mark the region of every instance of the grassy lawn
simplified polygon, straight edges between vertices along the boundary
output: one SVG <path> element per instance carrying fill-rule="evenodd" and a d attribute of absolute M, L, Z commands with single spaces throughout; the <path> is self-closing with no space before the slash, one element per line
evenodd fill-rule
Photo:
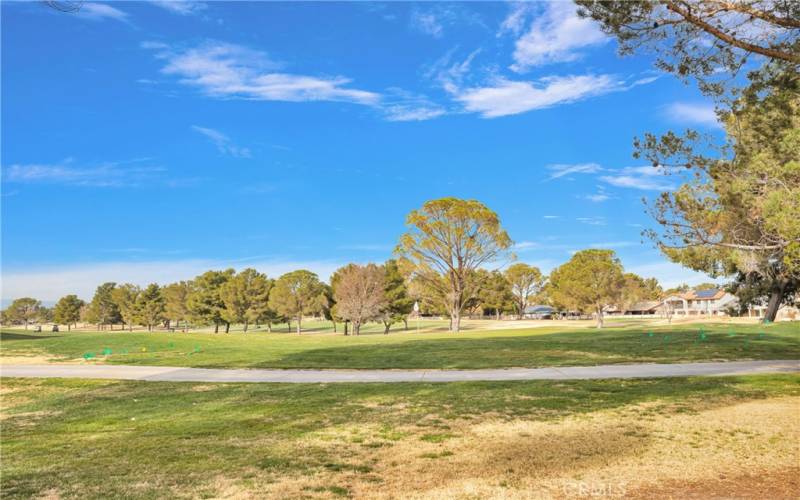
<path fill-rule="evenodd" d="M 325 334 L 301 335 L 257 332 L 245 334 L 109 332 L 33 333 L 16 330 L 3 332 L 0 354 L 4 359 L 27 356 L 33 359 L 83 362 L 84 356 L 93 355 L 88 362 L 97 363 L 207 367 L 287 368 L 461 368 L 530 367 L 649 362 L 667 363 L 675 362 L 746 359 L 800 359 L 800 322 L 767 325 L 717 324 L 696 324 L 655 327 L 636 323 L 622 327 L 604 329 L 551 327 L 514 330 L 472 331 L 455 334 L 437 332 L 376 334 L 357 337 Z"/>
<path fill-rule="evenodd" d="M 564 496 L 582 485 L 621 488 L 629 496 L 647 498 L 680 484 L 679 494 L 695 488 L 700 498 L 715 495 L 746 495 L 748 486 L 765 498 L 787 498 L 797 491 L 800 430 L 796 418 L 800 400 L 800 375 L 761 375 L 745 377 L 547 382 L 416 384 L 351 384 L 315 385 L 158 383 L 109 381 L 4 379 L 2 389 L 2 494 L 4 498 L 47 498 L 274 497 L 396 497 L 413 493 L 436 497 L 502 497 Z"/>

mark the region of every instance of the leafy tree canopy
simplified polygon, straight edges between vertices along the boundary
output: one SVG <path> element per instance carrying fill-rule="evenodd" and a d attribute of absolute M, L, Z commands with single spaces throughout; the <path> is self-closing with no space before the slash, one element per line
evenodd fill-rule
<path fill-rule="evenodd" d="M 477 200 L 464 200 L 456 198 L 443 198 L 424 203 L 421 209 L 412 211 L 407 217 L 406 222 L 409 229 L 400 239 L 395 252 L 403 257 L 410 267 L 412 277 L 425 282 L 427 286 L 436 290 L 451 317 L 451 331 L 459 332 L 461 314 L 468 300 L 476 294 L 474 271 L 483 265 L 502 258 L 513 242 L 501 225 L 498 215 Z"/>
<path fill-rule="evenodd" d="M 269 295 L 269 307 L 284 316 L 295 319 L 297 324 L 297 333 L 301 334 L 301 324 L 303 316 L 320 312 L 321 308 L 321 298 L 325 290 L 317 275 L 307 270 L 299 270 L 284 274 L 277 279 Z"/>
<path fill-rule="evenodd" d="M 517 263 L 510 266 L 505 272 L 505 276 L 510 284 L 515 300 L 515 306 L 517 310 L 518 317 L 522 318 L 525 312 L 525 309 L 544 288 L 545 278 L 537 267 L 522 263 Z"/>
<path fill-rule="evenodd" d="M 596 313 L 598 329 L 603 326 L 603 309 L 606 305 L 617 304 L 622 292 L 624 280 L 622 265 L 612 250 L 591 249 L 577 252 L 568 262 L 553 270 L 550 276 L 548 286 L 548 295 L 557 306 L 571 310 L 586 312 L 590 311 Z"/>

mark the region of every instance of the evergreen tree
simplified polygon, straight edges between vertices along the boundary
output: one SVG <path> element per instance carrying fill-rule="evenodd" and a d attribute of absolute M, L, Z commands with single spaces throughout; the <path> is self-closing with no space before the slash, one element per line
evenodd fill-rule
<path fill-rule="evenodd" d="M 162 322 L 165 318 L 165 303 L 160 287 L 154 283 L 147 286 L 139 295 L 136 304 L 137 313 L 141 322 L 148 328 L 148 331 L 152 331 L 153 327 Z"/>
<path fill-rule="evenodd" d="M 80 300 L 76 295 L 67 295 L 59 299 L 54 308 L 54 319 L 57 324 L 66 324 L 68 327 L 68 331 L 71 331 L 71 326 L 77 323 L 80 318 L 81 310 L 85 304 L 84 300 Z"/>

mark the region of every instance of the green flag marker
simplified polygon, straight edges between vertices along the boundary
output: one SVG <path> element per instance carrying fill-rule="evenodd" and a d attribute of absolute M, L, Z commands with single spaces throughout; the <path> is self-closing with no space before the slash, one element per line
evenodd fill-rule
<path fill-rule="evenodd" d="M 83 356 L 86 361 L 95 357 L 95 354 L 92 352 L 88 352 L 83 355 Z"/>
<path fill-rule="evenodd" d="M 174 342 L 170 342 L 168 345 L 169 348 L 174 348 L 175 346 Z"/>
<path fill-rule="evenodd" d="M 108 356 L 112 354 L 112 349 L 108 348 L 105 348 L 103 351 L 103 355 Z"/>
<path fill-rule="evenodd" d="M 651 331 L 648 332 L 648 337 L 652 338 L 654 335 L 655 334 Z"/>
<path fill-rule="evenodd" d="M 196 345 L 194 348 L 194 353 L 198 353 L 201 352 L 201 349 L 199 345 Z"/>
<path fill-rule="evenodd" d="M 665 335 L 663 338 L 663 340 L 665 343 L 669 342 L 669 337 L 670 339 L 669 335 Z"/>
<path fill-rule="evenodd" d="M 700 336 L 700 340 L 702 341 L 706 341 L 706 334 L 701 330 Z"/>

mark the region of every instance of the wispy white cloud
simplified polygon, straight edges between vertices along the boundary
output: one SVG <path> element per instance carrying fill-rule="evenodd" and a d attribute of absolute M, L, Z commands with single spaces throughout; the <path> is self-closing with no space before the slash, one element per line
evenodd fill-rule
<path fill-rule="evenodd" d="M 151 165 L 146 159 L 123 162 L 109 162 L 88 166 L 76 166 L 69 160 L 54 164 L 14 164 L 3 168 L 4 182 L 25 184 L 60 184 L 74 186 L 99 187 L 133 187 L 156 182 L 168 182 L 164 175 L 167 170 L 163 167 Z"/>
<path fill-rule="evenodd" d="M 607 221 L 605 217 L 601 216 L 591 216 L 587 217 L 577 217 L 575 220 L 581 223 L 589 225 L 603 226 L 607 225 Z"/>
<path fill-rule="evenodd" d="M 561 217 L 558 215 L 545 215 L 544 214 L 543 219 L 557 219 Z"/>
<path fill-rule="evenodd" d="M 675 189 L 674 185 L 664 174 L 662 169 L 650 166 L 642 166 L 638 167 L 628 167 L 614 171 L 613 174 L 601 176 L 600 180 L 617 187 L 645 190 L 667 191 Z"/>
<path fill-rule="evenodd" d="M 463 59 L 456 59 L 456 48 L 452 48 L 425 70 L 424 76 L 440 85 L 447 92 L 451 94 L 458 94 L 462 86 L 464 80 L 470 72 L 472 64 L 477 55 L 481 52 L 480 48 L 475 50 L 470 53 Z"/>
<path fill-rule="evenodd" d="M 601 203 L 609 200 L 615 197 L 606 192 L 605 186 L 601 185 L 597 185 L 597 192 L 592 194 L 588 194 L 579 196 L 577 197 L 588 200 L 595 203 Z"/>
<path fill-rule="evenodd" d="M 498 37 L 502 36 L 506 34 L 519 35 L 523 30 L 529 15 L 533 10 L 533 4 L 528 2 L 519 2 L 517 3 L 511 3 L 508 15 L 506 17 L 503 21 L 497 34 Z"/>
<path fill-rule="evenodd" d="M 129 17 L 128 13 L 110 5 L 102 3 L 88 2 L 83 4 L 79 10 L 75 14 L 77 17 L 91 20 L 99 21 L 109 19 L 127 23 L 129 22 Z"/>
<path fill-rule="evenodd" d="M 546 168 L 551 172 L 547 180 L 555 179 L 574 174 L 593 174 L 602 171 L 603 169 L 598 163 L 582 163 L 580 164 L 555 164 L 547 165 Z"/>
<path fill-rule="evenodd" d="M 666 114 L 669 119 L 677 122 L 702 125 L 715 128 L 721 127 L 718 117 L 712 104 L 702 103 L 691 103 L 678 102 L 670 104 L 666 109 Z"/>
<path fill-rule="evenodd" d="M 197 88 L 207 96 L 222 99 L 240 99 L 262 101 L 285 101 L 289 102 L 328 101 L 346 102 L 370 106 L 388 121 L 421 121 L 435 118 L 448 113 L 444 107 L 423 96 L 392 87 L 382 93 L 350 88 L 351 79 L 340 76 L 313 76 L 292 74 L 281 71 L 284 65 L 271 59 L 267 53 L 238 45 L 219 42 L 208 42 L 189 49 L 176 49 L 157 41 L 148 41 L 141 44 L 142 48 L 154 50 L 157 58 L 166 62 L 161 71 L 164 75 L 177 76 L 179 83 Z M 239 150 L 239 156 L 247 156 L 246 150 Z M 232 154 L 229 141 L 225 147 L 228 152 Z M 212 140 L 224 142 L 207 133 Z"/>
<path fill-rule="evenodd" d="M 432 119 L 446 114 L 447 110 L 442 106 L 433 102 L 425 96 L 413 93 L 397 88 L 389 88 L 380 106 L 385 119 L 389 121 L 420 121 Z"/>
<path fill-rule="evenodd" d="M 523 72 L 533 67 L 553 63 L 573 61 L 582 57 L 581 49 L 606 43 L 608 39 L 595 21 L 578 17 L 575 5 L 571 2 L 550 2 L 543 4 L 544 11 L 535 16 L 528 31 L 517 40 L 513 57 L 515 62 L 510 68 L 515 71 Z M 516 10 L 502 23 L 501 32 L 509 31 L 513 33 L 516 27 L 519 32 L 519 27 L 526 14 L 523 10 Z"/>
<path fill-rule="evenodd" d="M 216 146 L 220 153 L 239 158 L 251 158 L 251 151 L 247 148 L 236 146 L 228 136 L 217 130 L 205 127 L 195 125 L 191 125 L 191 129 L 201 134 L 210 140 Z"/>
<path fill-rule="evenodd" d="M 383 107 L 387 121 L 423 121 L 439 117 L 447 113 L 444 108 L 437 106 L 426 107 L 422 106 L 396 105 L 389 105 Z"/>
<path fill-rule="evenodd" d="M 591 97 L 626 89 L 624 83 L 611 75 L 573 75 L 571 76 L 554 76 L 542 78 L 535 82 L 525 81 L 513 81 L 501 78 L 486 86 L 466 89 L 456 94 L 455 99 L 463 104 L 466 110 L 479 113 L 486 118 L 501 117 L 578 101 Z"/>
<path fill-rule="evenodd" d="M 598 193 L 594 194 L 589 194 L 582 197 L 590 201 L 598 203 L 606 201 L 612 198 L 611 197 L 611 196 L 604 193 Z"/>
<path fill-rule="evenodd" d="M 538 242 L 530 241 L 521 241 L 513 244 L 513 250 L 519 251 L 520 250 L 527 250 L 537 248 L 541 246 Z"/>
<path fill-rule="evenodd" d="M 179 15 L 192 15 L 196 14 L 208 8 L 206 2 L 187 0 L 147 0 L 152 4 L 166 10 Z"/>
<path fill-rule="evenodd" d="M 306 101 L 338 101 L 369 105 L 377 105 L 382 97 L 378 93 L 346 87 L 352 80 L 341 76 L 312 76 L 286 73 L 275 71 L 283 65 L 271 60 L 266 53 L 238 45 L 218 42 L 209 42 L 190 49 L 178 50 L 163 47 L 160 43 L 144 42 L 142 48 L 155 48 L 157 57 L 165 61 L 162 73 L 178 77 L 180 83 L 195 87 L 208 96 L 219 98 L 235 98 L 256 100 L 301 102 Z"/>
<path fill-rule="evenodd" d="M 440 38 L 443 34 L 444 29 L 441 21 L 433 11 L 424 12 L 419 10 L 414 10 L 411 15 L 410 23 L 413 28 L 425 34 L 438 38 Z"/>
<path fill-rule="evenodd" d="M 436 38 L 441 38 L 444 34 L 445 28 L 456 24 L 485 26 L 481 17 L 474 11 L 457 3 L 432 3 L 427 5 L 414 8 L 411 12 L 410 17 L 410 25 L 412 29 Z"/>

